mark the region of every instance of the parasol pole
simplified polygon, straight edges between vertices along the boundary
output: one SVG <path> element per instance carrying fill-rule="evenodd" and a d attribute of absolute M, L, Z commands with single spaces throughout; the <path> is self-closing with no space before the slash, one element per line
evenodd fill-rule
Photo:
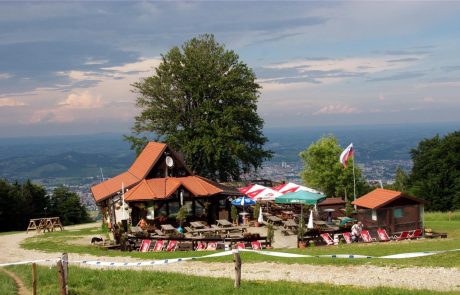
<path fill-rule="evenodd" d="M 354 188 L 353 186 L 354 192 L 354 201 L 356 201 L 356 188 L 355 171 L 355 154 L 357 154 L 353 151 L 352 163 L 353 165 L 353 180 Z M 358 208 L 356 207 L 358 206 L 354 205 L 355 210 Z"/>

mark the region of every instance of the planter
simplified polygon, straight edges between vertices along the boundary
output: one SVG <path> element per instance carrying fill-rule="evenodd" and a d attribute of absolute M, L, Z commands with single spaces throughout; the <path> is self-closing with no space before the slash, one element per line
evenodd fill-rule
<path fill-rule="evenodd" d="M 298 248 L 304 249 L 304 247 L 305 249 L 307 245 L 306 242 L 302 241 L 299 241 L 298 244 Z"/>

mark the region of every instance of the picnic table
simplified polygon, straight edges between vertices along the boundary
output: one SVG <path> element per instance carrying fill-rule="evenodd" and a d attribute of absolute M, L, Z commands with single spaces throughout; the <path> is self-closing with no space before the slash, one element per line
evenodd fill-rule
<path fill-rule="evenodd" d="M 286 220 L 288 219 L 292 219 L 293 217 L 294 212 L 292 211 L 281 211 L 282 217 L 282 219 Z"/>
<path fill-rule="evenodd" d="M 272 215 L 270 216 L 268 216 L 266 217 L 269 223 L 272 223 L 274 225 L 277 223 L 281 224 L 283 220 L 280 218 L 276 216 Z"/>
<path fill-rule="evenodd" d="M 224 227 L 231 227 L 233 224 L 227 220 L 225 219 L 221 219 L 216 221 L 219 226 Z"/>
<path fill-rule="evenodd" d="M 162 231 L 162 232 L 166 234 L 169 233 L 174 232 L 176 231 L 176 227 L 175 229 L 171 224 L 163 224 L 161 225 Z"/>
<path fill-rule="evenodd" d="M 190 222 L 190 226 L 194 229 L 196 229 L 205 228 L 205 224 L 204 224 L 200 221 L 193 221 L 195 222 Z"/>
<path fill-rule="evenodd" d="M 27 230 L 27 234 L 29 230 L 35 230 L 40 233 L 43 229 L 43 232 L 47 231 L 52 232 L 50 231 L 54 231 L 55 228 L 60 228 L 62 232 L 63 228 L 63 227 L 59 217 L 50 217 L 46 218 L 30 219 L 29 224 Z"/>

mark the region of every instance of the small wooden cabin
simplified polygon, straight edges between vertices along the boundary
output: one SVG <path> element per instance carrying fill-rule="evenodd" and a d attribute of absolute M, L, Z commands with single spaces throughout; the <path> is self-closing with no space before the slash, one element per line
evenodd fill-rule
<path fill-rule="evenodd" d="M 368 230 L 375 235 L 377 228 L 384 228 L 390 235 L 404 231 L 409 231 L 423 228 L 424 208 L 425 201 L 398 191 L 377 188 L 369 193 L 355 200 L 352 204 L 357 206 L 358 212 L 357 217 L 363 224 L 363 228 Z"/>
<path fill-rule="evenodd" d="M 335 197 L 337 198 L 327 198 L 319 203 L 317 205 L 318 211 L 321 219 L 326 220 L 329 218 L 333 218 L 334 219 L 338 217 L 344 216 L 344 212 L 342 211 L 346 206 L 346 202 L 341 198 Z"/>

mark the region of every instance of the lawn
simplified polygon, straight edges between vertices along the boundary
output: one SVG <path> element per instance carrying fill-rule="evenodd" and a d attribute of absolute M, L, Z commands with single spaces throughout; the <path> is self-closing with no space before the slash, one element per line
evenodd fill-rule
<path fill-rule="evenodd" d="M 0 269 L 0 294 L 5 295 L 10 295 L 17 294 L 17 292 L 15 284 L 13 279 L 11 278 L 4 272 Z"/>
<path fill-rule="evenodd" d="M 448 222 L 447 214 L 433 213 L 426 213 L 426 227 L 431 228 L 435 231 L 448 233 L 448 239 L 425 239 L 394 242 L 366 244 L 362 243 L 349 245 L 343 244 L 336 246 L 321 246 L 302 249 L 280 249 L 276 251 L 313 255 L 348 254 L 357 254 L 371 256 L 381 256 L 393 254 L 424 251 L 432 251 L 456 249 L 460 249 L 460 218 L 456 218 L 460 215 L 455 211 Z M 80 239 L 85 235 L 99 235 L 103 233 L 97 229 L 84 229 L 76 231 L 59 231 L 29 238 L 21 246 L 27 249 L 35 249 L 50 252 L 66 252 L 91 254 L 97 256 L 127 256 L 149 260 L 196 256 L 203 256 L 211 252 L 158 252 L 153 253 L 125 252 L 101 249 L 91 245 L 81 245 L 72 244 L 72 240 Z M 242 259 L 244 263 L 268 261 L 282 263 L 316 264 L 335 265 L 356 265 L 369 264 L 379 266 L 390 266 L 407 267 L 414 266 L 447 267 L 460 267 L 460 251 L 424 257 L 405 259 L 345 259 L 323 258 L 283 258 L 264 256 L 254 253 L 241 253 Z M 230 262 L 232 257 L 226 257 L 206 259 L 207 262 Z"/>
<path fill-rule="evenodd" d="M 423 290 L 411 291 L 406 289 L 392 288 L 361 288 L 349 286 L 340 286 L 325 284 L 307 284 L 288 282 L 243 281 L 239 290 L 233 288 L 233 280 L 222 278 L 211 278 L 153 271 L 111 270 L 94 270 L 71 266 L 69 270 L 69 294 L 96 294 L 100 295 L 109 294 L 184 294 L 213 295 L 217 292 L 221 294 L 262 294 L 266 295 L 277 294 L 379 294 L 457 294 L 453 292 L 436 292 Z M 42 266 L 38 266 L 37 270 L 38 276 L 38 294 L 58 294 L 56 269 Z M 15 272 L 30 290 L 31 287 L 31 275 L 30 266 L 22 265 L 20 266 L 8 267 L 9 270 Z"/>

